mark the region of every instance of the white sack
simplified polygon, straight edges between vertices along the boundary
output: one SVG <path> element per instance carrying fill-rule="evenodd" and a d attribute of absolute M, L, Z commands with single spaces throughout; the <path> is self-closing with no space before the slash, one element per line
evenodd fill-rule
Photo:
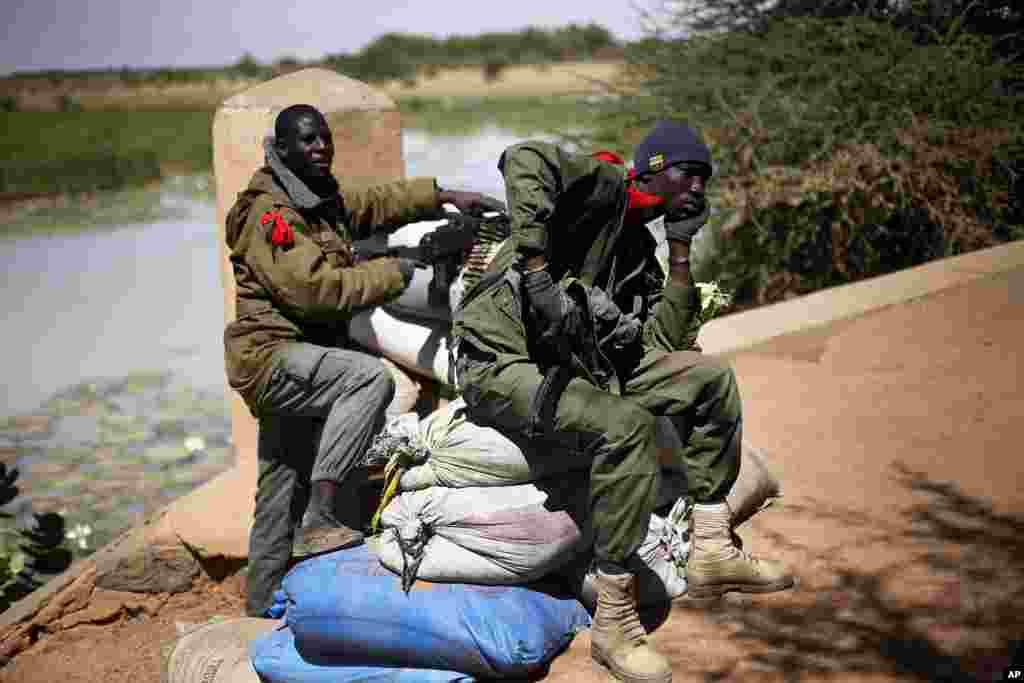
<path fill-rule="evenodd" d="M 527 458 L 524 449 L 530 449 L 525 441 L 515 441 L 494 428 L 477 425 L 468 419 L 464 400 L 459 397 L 420 420 L 415 414 L 402 415 L 389 421 L 371 449 L 370 456 L 384 458 L 388 444 L 407 444 L 421 455 L 407 466 L 399 481 L 399 491 L 418 490 L 433 486 L 459 488 L 477 486 L 496 486 L 526 483 L 567 470 L 565 459 L 573 455 L 538 454 Z M 588 469 L 587 463 L 581 460 L 578 469 Z"/>
<path fill-rule="evenodd" d="M 376 547 L 382 565 L 400 575 L 412 569 L 415 577 L 427 581 L 509 585 L 525 583 L 539 578 L 570 561 L 580 547 L 588 541 L 579 502 L 586 495 L 577 495 L 579 478 L 546 483 L 543 488 L 533 484 L 480 488 L 474 487 L 457 489 L 437 487 L 403 493 L 391 501 L 382 512 L 381 523 L 385 529 Z"/>
<path fill-rule="evenodd" d="M 415 374 L 449 384 L 449 368 L 450 324 L 447 320 L 435 320 L 400 316 L 381 307 L 372 307 L 360 311 L 351 318 L 349 324 L 349 334 L 352 341 L 375 354 L 383 356 Z"/>

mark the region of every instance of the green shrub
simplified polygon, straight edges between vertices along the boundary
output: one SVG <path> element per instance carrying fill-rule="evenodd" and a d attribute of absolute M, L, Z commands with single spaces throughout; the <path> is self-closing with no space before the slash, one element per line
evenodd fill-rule
<path fill-rule="evenodd" d="M 716 159 L 717 173 L 711 191 L 724 214 L 724 248 L 712 273 L 735 293 L 738 307 L 760 304 L 1017 238 L 1022 234 L 1019 178 L 1024 156 L 1015 140 L 1024 138 L 1021 97 L 1004 95 L 993 83 L 1013 76 L 1015 66 L 996 59 L 991 36 L 949 29 L 940 40 L 927 42 L 892 22 L 864 17 L 835 19 L 801 18 L 767 21 L 760 30 L 705 34 L 678 40 L 648 40 L 631 47 L 629 79 L 640 91 L 604 105 L 594 142 L 628 150 L 655 119 L 665 116 L 684 118 L 703 131 Z"/>
<path fill-rule="evenodd" d="M 29 516 L 27 524 L 19 525 L 10 513 L 0 512 L 0 612 L 4 611 L 13 604 L 44 584 L 48 579 L 67 569 L 71 564 L 73 557 L 65 542 L 65 520 L 57 513 L 36 514 Z M 19 492 L 16 483 L 19 474 L 16 468 L 8 468 L 0 462 L 0 506 L 6 506 L 16 498 Z"/>
<path fill-rule="evenodd" d="M 80 103 L 71 94 L 61 94 L 58 99 L 58 107 L 59 111 L 67 113 L 68 112 L 77 112 L 82 110 Z"/>

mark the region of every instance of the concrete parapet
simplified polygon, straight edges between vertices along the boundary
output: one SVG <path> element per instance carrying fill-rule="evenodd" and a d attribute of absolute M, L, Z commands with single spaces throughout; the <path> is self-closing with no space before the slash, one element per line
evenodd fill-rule
<path fill-rule="evenodd" d="M 706 354 L 727 355 L 755 346 L 770 339 L 827 325 L 909 301 L 938 291 L 1024 266 L 1024 240 L 935 261 L 901 271 L 819 291 L 787 301 L 712 320 L 701 329 L 699 341 Z"/>

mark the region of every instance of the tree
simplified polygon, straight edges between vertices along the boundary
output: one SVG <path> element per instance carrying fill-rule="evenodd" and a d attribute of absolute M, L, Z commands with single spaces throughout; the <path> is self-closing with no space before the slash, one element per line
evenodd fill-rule
<path fill-rule="evenodd" d="M 250 53 L 245 53 L 232 68 L 232 71 L 245 78 L 259 78 L 263 77 L 267 74 L 268 70 L 265 66 L 261 65 Z"/>

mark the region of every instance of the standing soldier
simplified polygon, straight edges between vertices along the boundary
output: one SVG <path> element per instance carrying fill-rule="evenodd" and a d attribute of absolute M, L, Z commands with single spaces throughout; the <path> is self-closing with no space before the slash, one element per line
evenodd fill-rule
<path fill-rule="evenodd" d="M 689 269 L 690 242 L 709 217 L 704 191 L 712 172 L 710 152 L 695 132 L 681 121 L 660 121 L 634 150 L 634 175 L 626 178 L 615 155 L 577 156 L 544 142 L 527 142 L 507 148 L 498 164 L 506 184 L 512 235 L 475 288 L 467 294 L 455 320 L 458 381 L 473 419 L 509 432 L 543 438 L 590 459 L 590 502 L 595 535 L 598 600 L 592 634 L 592 656 L 622 681 L 671 681 L 670 663 L 651 647 L 636 610 L 635 579 L 629 568 L 646 533 L 660 477 L 655 445 L 655 416 L 669 416 L 681 437 L 693 512 L 693 546 L 687 567 L 688 593 L 696 597 L 712 597 L 728 591 L 769 592 L 792 587 L 794 578 L 776 562 L 752 558 L 732 543 L 731 513 L 725 498 L 740 471 L 741 402 L 733 370 L 696 350 L 700 299 Z M 670 254 L 667 279 L 655 256 L 656 243 L 645 224 L 663 215 Z"/>
<path fill-rule="evenodd" d="M 281 111 L 275 122 L 275 137 L 264 142 L 267 165 L 257 171 L 226 217 L 226 237 L 236 284 L 237 315 L 224 332 L 226 368 L 230 386 L 239 392 L 259 422 L 258 453 L 259 470 L 253 526 L 250 535 L 247 614 L 263 617 L 291 558 L 300 558 L 362 543 L 355 492 L 346 478 L 380 428 L 394 392 L 394 380 L 379 359 L 348 347 L 346 323 L 357 308 L 379 305 L 399 295 L 409 285 L 416 263 L 406 258 L 381 258 L 357 264 L 351 240 L 370 236 L 372 231 L 441 215 L 445 202 L 471 214 L 505 208 L 501 202 L 477 193 L 441 190 L 432 178 L 419 178 L 342 193 L 330 170 L 334 152 L 331 132 L 322 113 L 310 105 L 294 105 Z"/>

